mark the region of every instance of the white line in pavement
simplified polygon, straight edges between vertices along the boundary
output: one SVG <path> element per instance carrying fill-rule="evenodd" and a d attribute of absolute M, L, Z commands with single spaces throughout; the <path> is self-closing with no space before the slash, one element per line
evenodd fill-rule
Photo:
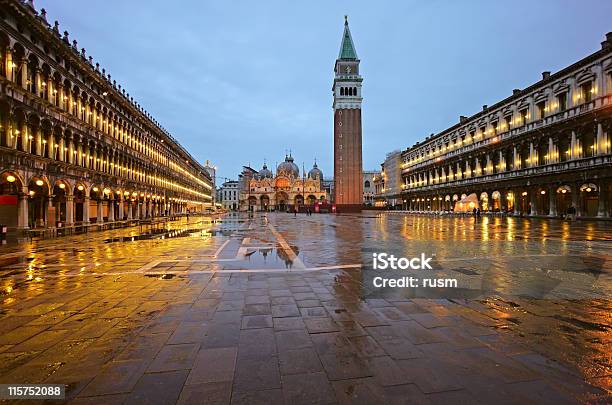
<path fill-rule="evenodd" d="M 174 272 L 170 271 L 166 272 L 149 272 L 144 274 L 149 275 L 154 275 L 173 274 L 177 275 L 184 274 L 197 274 L 220 273 L 248 273 L 252 272 L 257 273 L 274 272 L 272 273 L 285 272 L 296 272 L 294 271 L 305 272 L 331 270 L 354 269 L 363 267 L 361 264 L 350 264 L 346 265 L 339 265 L 315 267 L 298 269 L 248 269 L 239 269 L 217 270 L 198 270 L 179 272 Z"/>
<path fill-rule="evenodd" d="M 268 223 L 269 228 L 287 255 L 290 260 L 292 261 L 296 268 L 301 269 L 306 269 L 304 264 L 291 248 L 285 239 L 274 227 L 271 223 Z"/>
<path fill-rule="evenodd" d="M 211 274 L 218 273 L 284 273 L 307 272 L 312 272 L 328 270 L 338 270 L 362 268 L 361 264 L 350 264 L 348 265 L 325 266 L 299 269 L 243 269 L 221 270 L 204 270 L 182 271 L 152 272 L 142 271 L 143 269 L 133 271 L 92 273 L 90 272 L 61 274 L 51 274 L 40 276 L 44 279 L 52 279 L 66 277 L 83 277 L 94 276 L 92 277 L 109 276 L 136 275 L 155 276 L 160 276 L 168 274 L 177 275 Z M 11 278 L 19 281 L 21 277 L 13 276 Z"/>
<path fill-rule="evenodd" d="M 220 254 L 223 249 L 229 244 L 230 240 L 228 239 L 220 246 L 214 254 L 213 257 L 216 259 Z"/>

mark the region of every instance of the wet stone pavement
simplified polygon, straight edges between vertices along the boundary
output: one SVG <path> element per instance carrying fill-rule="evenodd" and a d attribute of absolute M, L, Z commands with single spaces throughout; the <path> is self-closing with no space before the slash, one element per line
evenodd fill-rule
<path fill-rule="evenodd" d="M 223 404 L 446 403 L 609 403 L 612 390 L 611 311 L 611 224 L 496 218 L 437 218 L 364 212 L 360 215 L 305 215 L 279 214 L 230 215 L 214 220 L 201 218 L 172 222 L 162 229 L 125 229 L 4 245 L 0 251 L 0 383 L 66 383 L 68 402 L 72 404 L 197 403 Z M 393 252 L 410 256 L 422 251 L 434 254 L 438 273 L 457 277 L 459 289 L 434 292 L 412 290 L 374 291 L 369 284 L 371 252 Z"/>

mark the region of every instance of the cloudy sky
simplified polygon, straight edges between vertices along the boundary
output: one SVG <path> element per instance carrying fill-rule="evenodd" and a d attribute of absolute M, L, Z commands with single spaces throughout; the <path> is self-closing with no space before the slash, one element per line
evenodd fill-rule
<path fill-rule="evenodd" d="M 260 1 L 74 0 L 35 1 L 36 8 L 45 7 L 50 21 L 59 20 L 61 31 L 66 30 L 119 82 L 200 161 L 210 160 L 219 167 L 218 176 L 236 178 L 243 163 L 259 168 L 265 158 L 272 167 L 290 148 L 297 163 L 309 169 L 315 156 L 327 178 L 333 172 L 332 99 L 333 64 L 339 50 L 344 17 L 347 13 L 364 77 L 363 134 L 364 169 L 377 169 L 387 152 L 402 148 L 456 123 L 460 115 L 470 115 L 510 95 L 513 88 L 523 88 L 540 79 L 542 70 L 556 71 L 599 49 L 606 32 L 612 31 L 612 1 L 543 0 L 539 1 L 360 1 L 354 0 Z"/>

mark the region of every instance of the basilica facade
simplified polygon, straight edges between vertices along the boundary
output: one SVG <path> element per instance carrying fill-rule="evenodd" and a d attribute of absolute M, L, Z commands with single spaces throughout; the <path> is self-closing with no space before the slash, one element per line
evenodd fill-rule
<path fill-rule="evenodd" d="M 286 211 L 303 210 L 310 206 L 314 209 L 315 205 L 328 204 L 328 195 L 323 186 L 323 174 L 315 162 L 311 170 L 301 176 L 299 169 L 290 153 L 276 168 L 276 173 L 272 173 L 264 162 L 262 169 L 258 171 L 249 167 L 245 166 L 241 175 L 240 206 L 240 211 Z"/>

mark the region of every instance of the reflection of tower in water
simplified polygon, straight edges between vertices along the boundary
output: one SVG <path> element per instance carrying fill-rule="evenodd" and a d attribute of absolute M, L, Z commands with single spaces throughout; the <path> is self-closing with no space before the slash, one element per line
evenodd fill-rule
<path fill-rule="evenodd" d="M 287 254 L 284 249 L 280 248 L 276 248 L 277 255 L 278 257 L 285 262 L 285 267 L 288 268 L 292 268 L 293 264 L 293 262 Z M 290 244 L 290 248 L 294 251 L 296 256 L 299 255 L 299 250 L 297 246 L 291 245 Z"/>

